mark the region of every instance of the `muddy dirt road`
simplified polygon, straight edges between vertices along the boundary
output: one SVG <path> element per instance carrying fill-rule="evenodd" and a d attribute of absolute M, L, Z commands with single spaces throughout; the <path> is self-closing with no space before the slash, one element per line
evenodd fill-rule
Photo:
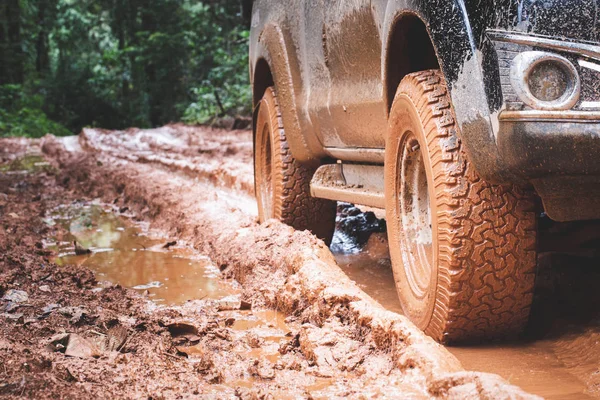
<path fill-rule="evenodd" d="M 78 137 L 62 139 L 47 137 L 40 141 L 0 140 L 0 320 L 0 395 L 46 398 L 94 396 L 172 398 L 180 397 L 217 398 L 535 398 L 525 392 L 556 399 L 600 397 L 599 355 L 600 297 L 594 289 L 600 278 L 594 247 L 579 255 L 550 252 L 541 255 L 534 317 L 524 337 L 516 342 L 446 349 L 426 337 L 403 317 L 394 292 L 383 222 L 348 205 L 339 206 L 339 228 L 331 251 L 307 232 L 296 232 L 274 221 L 258 226 L 253 196 L 251 135 L 244 131 L 230 132 L 174 125 L 151 131 L 108 132 L 88 129 Z"/>

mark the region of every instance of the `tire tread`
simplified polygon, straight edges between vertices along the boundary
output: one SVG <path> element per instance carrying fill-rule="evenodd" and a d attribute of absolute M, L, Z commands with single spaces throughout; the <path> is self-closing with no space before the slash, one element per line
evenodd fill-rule
<path fill-rule="evenodd" d="M 535 279 L 536 263 L 536 217 L 533 193 L 514 186 L 495 185 L 481 179 L 469 162 L 460 140 L 457 124 L 443 77 L 437 69 L 407 75 L 400 84 L 396 95 L 408 96 L 420 115 L 429 149 L 436 197 L 436 213 L 438 224 L 438 283 L 433 315 L 424 331 L 441 342 L 453 342 L 513 335 L 521 331 L 528 319 Z"/>

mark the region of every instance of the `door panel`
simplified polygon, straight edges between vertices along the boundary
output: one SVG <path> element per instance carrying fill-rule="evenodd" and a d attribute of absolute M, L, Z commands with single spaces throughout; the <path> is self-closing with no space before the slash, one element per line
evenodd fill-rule
<path fill-rule="evenodd" d="M 325 12 L 328 0 L 305 0 L 302 13 L 304 33 L 298 42 L 300 47 L 302 66 L 302 91 L 298 103 L 304 115 L 302 116 L 306 122 L 321 140 L 321 126 L 320 111 L 326 107 L 328 96 L 331 86 L 330 73 L 326 65 L 324 49 L 324 41 L 323 30 L 325 18 Z"/>
<path fill-rule="evenodd" d="M 381 73 L 381 40 L 370 0 L 325 0 L 326 5 L 323 29 L 323 47 L 324 59 L 330 79 L 330 85 L 327 91 L 327 96 L 319 107 L 317 115 L 320 125 L 320 138 L 326 147 L 360 147 L 381 148 L 385 147 L 385 134 L 387 124 L 383 99 L 383 91 Z"/>

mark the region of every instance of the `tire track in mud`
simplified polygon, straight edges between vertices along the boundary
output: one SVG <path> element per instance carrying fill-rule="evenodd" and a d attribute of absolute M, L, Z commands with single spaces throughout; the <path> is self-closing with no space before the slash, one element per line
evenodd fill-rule
<path fill-rule="evenodd" d="M 550 399 L 590 399 L 600 397 L 600 376 L 599 372 L 600 354 L 600 295 L 597 290 L 600 279 L 600 272 L 597 267 L 599 256 L 563 255 L 556 253 L 544 253 L 539 258 L 538 277 L 534 294 L 533 310 L 528 327 L 519 340 L 494 342 L 447 348 L 466 368 L 498 374 L 524 389 Z M 374 234 L 361 252 L 352 254 L 336 253 L 336 258 L 342 269 L 368 293 L 387 308 L 401 311 L 393 281 L 386 234 Z M 562 248 L 572 249 L 572 243 Z"/>
<path fill-rule="evenodd" d="M 114 132 L 98 129 L 84 129 L 81 135 L 82 139 L 81 144 L 88 150 L 123 159 L 136 163 L 144 163 L 160 165 L 171 171 L 182 173 L 192 178 L 204 178 L 216 186 L 225 187 L 254 197 L 254 183 L 252 177 L 252 148 L 251 133 L 247 131 L 227 131 L 218 129 L 198 128 L 177 124 L 150 130 L 132 129 L 120 132 Z"/>
<path fill-rule="evenodd" d="M 348 374 L 350 381 L 359 380 L 368 388 L 380 385 L 388 394 L 392 388 L 416 398 L 536 398 L 509 384 L 497 375 L 465 371 L 454 356 L 419 330 L 403 316 L 386 310 L 363 291 L 345 275 L 326 246 L 307 232 L 298 232 L 274 220 L 258 226 L 254 213 L 248 211 L 253 200 L 250 196 L 213 185 L 210 176 L 200 174 L 205 181 L 191 178 L 193 168 L 183 172 L 178 167 L 164 162 L 164 152 L 178 150 L 160 145 L 151 150 L 161 157 L 139 159 L 139 153 L 115 146 L 109 133 L 97 134 L 88 130 L 79 137 L 85 152 L 72 147 L 69 153 L 60 141 L 48 137 L 42 146 L 46 154 L 60 164 L 68 178 L 63 182 L 71 188 L 112 201 L 117 198 L 155 226 L 192 243 L 194 247 L 211 258 L 220 268 L 224 276 L 235 279 L 243 286 L 243 298 L 257 307 L 274 308 L 285 313 L 302 326 L 295 336 L 295 348 L 319 368 L 321 376 Z M 240 151 L 230 156 L 244 160 L 252 150 L 242 146 Z M 251 176 L 235 177 L 239 183 L 250 180 Z M 199 131 L 189 134 L 210 136 L 211 132 Z M 131 132 L 119 132 L 123 143 Z"/>

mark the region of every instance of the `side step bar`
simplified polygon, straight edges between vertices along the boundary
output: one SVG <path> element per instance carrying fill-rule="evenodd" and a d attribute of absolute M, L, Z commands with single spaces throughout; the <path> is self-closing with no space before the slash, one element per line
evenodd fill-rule
<path fill-rule="evenodd" d="M 314 197 L 352 203 L 377 208 L 385 209 L 384 182 L 384 170 L 383 166 L 377 165 L 370 165 L 338 163 L 324 165 L 318 168 L 313 177 L 310 184 L 311 194 Z"/>

